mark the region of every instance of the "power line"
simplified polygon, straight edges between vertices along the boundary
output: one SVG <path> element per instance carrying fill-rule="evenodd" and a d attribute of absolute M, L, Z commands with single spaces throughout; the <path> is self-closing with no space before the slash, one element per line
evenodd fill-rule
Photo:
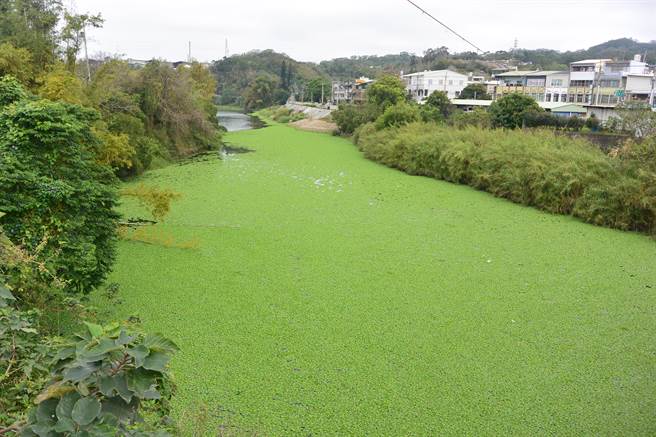
<path fill-rule="evenodd" d="M 473 47 L 479 52 L 484 53 L 484 51 L 477 46 L 444 23 L 436 18 L 428 12 L 419 6 L 411 0 L 405 0 L 409 3 L 442 26 Z"/>

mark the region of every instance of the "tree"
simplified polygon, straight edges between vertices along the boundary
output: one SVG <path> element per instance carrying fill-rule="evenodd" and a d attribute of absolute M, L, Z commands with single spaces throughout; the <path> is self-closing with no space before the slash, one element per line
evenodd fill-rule
<path fill-rule="evenodd" d="M 84 43 L 85 54 L 87 51 L 87 41 L 86 30 L 88 27 L 101 28 L 104 21 L 100 14 L 96 15 L 83 14 L 79 15 L 66 12 L 64 16 L 65 23 L 60 36 L 65 45 L 66 64 L 69 71 L 74 74 L 76 64 L 77 56 Z M 91 74 L 88 59 L 86 55 L 87 81 L 91 81 Z"/>
<path fill-rule="evenodd" d="M 625 102 L 616 107 L 617 116 L 611 118 L 606 122 L 605 126 L 612 130 L 629 133 L 638 138 L 647 137 L 656 134 L 656 112 L 652 111 L 647 104 L 639 102 Z"/>
<path fill-rule="evenodd" d="M 28 50 L 21 48 L 17 48 L 9 43 L 0 44 L 0 77 L 7 75 L 10 75 L 14 77 L 24 84 L 28 84 L 32 82 L 34 78 L 34 74 L 32 62 L 32 56 Z"/>
<path fill-rule="evenodd" d="M 57 55 L 58 39 L 57 27 L 62 8 L 61 0 L 3 0 L 0 4 L 0 42 L 10 42 L 14 47 L 28 50 L 31 55 L 35 74 L 42 72 L 47 66 L 55 61 Z"/>
<path fill-rule="evenodd" d="M 543 110 L 533 98 L 519 93 L 513 93 L 500 98 L 493 102 L 490 106 L 489 110 L 494 127 L 500 127 L 512 129 L 523 126 L 523 122 L 524 114 L 530 111 L 537 112 L 542 112 Z"/>
<path fill-rule="evenodd" d="M 387 107 L 383 114 L 376 120 L 376 128 L 381 129 L 391 127 L 398 127 L 412 122 L 419 121 L 420 117 L 420 112 L 416 105 L 407 103 L 405 101 L 401 101 L 396 104 Z"/>
<path fill-rule="evenodd" d="M 464 99 L 489 100 L 493 99 L 487 92 L 487 88 L 484 84 L 477 83 L 468 85 L 460 92 L 459 98 Z"/>
<path fill-rule="evenodd" d="M 366 91 L 367 100 L 371 103 L 379 107 L 382 113 L 389 106 L 394 105 L 399 102 L 405 100 L 405 86 L 399 77 L 391 75 L 384 75 L 368 87 Z"/>
<path fill-rule="evenodd" d="M 255 80 L 251 82 L 245 93 L 245 109 L 248 111 L 252 111 L 264 108 L 272 105 L 274 101 L 274 95 L 277 84 L 276 80 L 270 76 L 267 75 L 257 76 Z"/>
<path fill-rule="evenodd" d="M 424 107 L 425 106 L 435 108 L 445 120 L 448 116 L 453 112 L 454 108 L 447 94 L 443 91 L 433 91 L 426 100 Z"/>
<path fill-rule="evenodd" d="M 358 127 L 366 123 L 374 121 L 380 114 L 378 107 L 369 103 L 363 105 L 349 104 L 340 104 L 338 109 L 331 114 L 332 119 L 337 125 L 340 133 L 348 135 L 353 134 Z"/>
<path fill-rule="evenodd" d="M 39 84 L 38 92 L 41 97 L 54 101 L 60 101 L 68 103 L 81 105 L 87 103 L 84 86 L 80 79 L 73 73 L 64 68 L 63 64 L 57 63 L 52 66 L 47 72 L 40 76 L 37 80 Z"/>
<path fill-rule="evenodd" d="M 108 273 L 114 258 L 115 249 L 117 214 L 114 210 L 117 202 L 116 179 L 109 168 L 96 163 L 96 153 L 101 145 L 91 130 L 91 124 L 97 120 L 98 115 L 95 111 L 78 106 L 44 100 L 34 101 L 24 100 L 5 107 L 0 113 L 0 211 L 7 213 L 0 220 L 10 240 L 29 249 L 38 246 L 49 259 L 57 276 L 66 281 L 66 289 L 73 291 L 87 291 L 99 285 Z"/>

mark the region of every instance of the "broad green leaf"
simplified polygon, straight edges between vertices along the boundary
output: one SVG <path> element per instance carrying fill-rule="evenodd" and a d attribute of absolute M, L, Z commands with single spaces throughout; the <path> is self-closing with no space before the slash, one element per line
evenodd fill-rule
<path fill-rule="evenodd" d="M 102 401 L 102 412 L 112 416 L 122 421 L 134 421 L 136 418 L 139 405 L 139 401 L 136 397 L 130 402 L 125 401 L 119 397 L 112 397 L 114 398 L 109 398 Z M 106 419 L 105 423 L 109 423 Z"/>
<path fill-rule="evenodd" d="M 74 432 L 76 427 L 75 422 L 71 419 L 66 417 L 64 418 L 60 418 L 54 428 L 55 431 L 61 433 L 70 432 Z"/>
<path fill-rule="evenodd" d="M 135 367 L 142 367 L 145 359 L 148 355 L 150 351 L 145 345 L 140 345 L 134 348 L 128 349 L 127 353 L 134 358 L 135 362 Z"/>
<path fill-rule="evenodd" d="M 76 349 L 74 346 L 70 346 L 63 348 L 59 349 L 55 357 L 55 361 L 63 360 L 71 357 L 75 355 Z"/>
<path fill-rule="evenodd" d="M 158 375 L 156 372 L 149 371 L 142 368 L 139 368 L 130 373 L 128 377 L 128 388 L 134 392 L 137 396 L 142 397 L 144 392 L 150 389 L 156 384 L 156 379 Z"/>
<path fill-rule="evenodd" d="M 91 423 L 97 417 L 101 410 L 101 405 L 98 400 L 92 397 L 84 397 L 77 401 L 74 406 L 71 417 L 78 425 L 85 426 Z"/>
<path fill-rule="evenodd" d="M 87 326 L 89 332 L 92 336 L 93 338 L 100 337 L 103 333 L 104 332 L 102 326 L 92 323 L 88 322 L 84 321 L 86 322 L 82 322 Z"/>
<path fill-rule="evenodd" d="M 131 401 L 134 394 L 132 390 L 128 387 L 127 378 L 125 373 L 121 373 L 112 377 L 114 384 L 115 389 L 121 398 L 127 402 Z"/>
<path fill-rule="evenodd" d="M 112 397 L 115 390 L 114 379 L 110 376 L 101 376 L 98 381 L 98 387 L 101 393 L 108 397 Z"/>
<path fill-rule="evenodd" d="M 93 366 L 88 364 L 86 365 L 73 367 L 65 371 L 63 375 L 65 380 L 71 381 L 73 382 L 77 382 L 81 381 L 90 375 L 96 370 L 96 366 Z"/>
<path fill-rule="evenodd" d="M 84 355 L 90 357 L 90 358 L 94 356 L 103 355 L 107 353 L 112 351 L 121 349 L 121 346 L 117 346 L 114 340 L 107 338 L 102 338 L 99 343 L 99 344 L 93 347 L 86 351 Z"/>
<path fill-rule="evenodd" d="M 143 368 L 160 372 L 164 372 L 167 364 L 170 358 L 166 353 L 162 352 L 151 352 L 145 359 L 143 363 Z"/>
<path fill-rule="evenodd" d="M 40 403 L 37 408 L 36 415 L 37 422 L 42 423 L 54 423 L 56 416 L 56 408 L 60 399 L 47 399 Z"/>
<path fill-rule="evenodd" d="M 80 398 L 79 394 L 75 392 L 70 392 L 72 393 L 68 393 L 61 398 L 56 408 L 56 415 L 59 420 L 71 417 L 72 411 L 75 404 Z"/>
<path fill-rule="evenodd" d="M 121 330 L 121 331 L 118 338 L 115 342 L 119 345 L 125 345 L 132 342 L 135 338 L 135 336 L 132 336 L 128 334 L 126 330 Z"/>
<path fill-rule="evenodd" d="M 178 346 L 172 341 L 165 337 L 160 334 L 148 334 L 144 339 L 144 345 L 150 349 L 156 351 L 175 352 L 179 350 Z"/>

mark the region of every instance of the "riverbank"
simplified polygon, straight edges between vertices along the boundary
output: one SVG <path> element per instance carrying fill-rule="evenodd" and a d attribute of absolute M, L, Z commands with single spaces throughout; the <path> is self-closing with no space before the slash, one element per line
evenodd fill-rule
<path fill-rule="evenodd" d="M 204 414 L 210 434 L 221 424 L 264 435 L 530 435 L 649 434 L 653 429 L 652 412 L 656 406 L 653 349 L 656 277 L 656 245 L 648 237 L 601 228 L 519 206 L 464 186 L 404 174 L 366 160 L 348 140 L 327 135 L 300 131 L 274 123 L 269 128 L 228 133 L 225 140 L 255 152 L 147 172 L 142 182 L 173 188 L 182 194 L 166 221 L 155 228 L 180 240 L 199 240 L 199 249 L 179 249 L 122 241 L 116 267 L 109 281 L 121 283 L 119 316 L 139 315 L 148 330 L 167 332 L 182 348 L 172 364 L 179 387 L 174 406 L 178 418 L 185 424 Z M 125 204 L 125 214 L 139 216 L 138 206 Z"/>

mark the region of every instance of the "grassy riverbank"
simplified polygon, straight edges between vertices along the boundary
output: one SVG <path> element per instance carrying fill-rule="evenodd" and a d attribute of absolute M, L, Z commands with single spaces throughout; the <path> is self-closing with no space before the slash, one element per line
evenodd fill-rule
<path fill-rule="evenodd" d="M 227 134 L 227 141 L 256 152 L 149 171 L 144 182 L 173 188 L 183 194 L 160 231 L 181 241 L 199 239 L 199 249 L 179 249 L 122 241 L 113 280 L 121 283 L 121 316 L 139 313 L 147 329 L 169 334 L 183 349 L 172 364 L 180 388 L 174 404 L 183 423 L 200 410 L 211 427 L 223 422 L 262 435 L 514 435 L 651 434 L 656 431 L 653 412 L 656 407 L 655 317 L 656 311 L 656 243 L 647 237 L 596 227 L 514 204 L 464 186 L 404 174 L 365 160 L 351 143 L 340 138 L 274 125 L 265 129 Z M 127 216 L 139 214 L 137 207 L 125 205 Z"/>

